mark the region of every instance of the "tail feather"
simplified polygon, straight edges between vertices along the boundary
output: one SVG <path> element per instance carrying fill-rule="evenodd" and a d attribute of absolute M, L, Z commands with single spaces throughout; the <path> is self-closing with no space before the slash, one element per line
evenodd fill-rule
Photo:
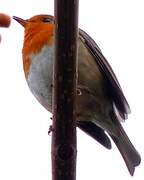
<path fill-rule="evenodd" d="M 117 117 L 112 117 L 115 118 L 114 122 L 117 128 L 118 132 L 119 133 L 115 136 L 110 134 L 110 135 L 120 152 L 124 160 L 129 171 L 131 175 L 132 176 L 133 176 L 135 169 L 135 167 L 139 165 L 141 161 L 141 158 L 139 154 L 129 139 L 123 128 L 120 123 L 116 118 Z"/>

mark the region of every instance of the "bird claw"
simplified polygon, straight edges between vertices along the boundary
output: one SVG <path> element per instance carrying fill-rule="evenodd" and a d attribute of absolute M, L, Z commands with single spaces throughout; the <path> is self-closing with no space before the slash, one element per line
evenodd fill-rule
<path fill-rule="evenodd" d="M 52 125 L 49 126 L 48 135 L 50 135 L 50 133 L 54 131 L 54 127 L 53 129 Z"/>
<path fill-rule="evenodd" d="M 80 89 L 78 87 L 77 91 L 77 95 L 82 95 L 82 93 Z"/>

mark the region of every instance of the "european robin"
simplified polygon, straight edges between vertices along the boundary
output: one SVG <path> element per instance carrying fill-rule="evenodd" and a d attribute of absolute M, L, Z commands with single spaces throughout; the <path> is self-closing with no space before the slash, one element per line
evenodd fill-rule
<path fill-rule="evenodd" d="M 105 132 L 107 132 L 112 139 L 114 141 L 122 156 L 131 175 L 134 175 L 135 166 L 139 165 L 141 160 L 140 155 L 134 147 L 126 134 L 120 122 L 121 120 L 125 120 L 130 112 L 130 108 L 119 83 L 111 67 L 103 55 L 100 49 L 91 37 L 81 29 L 79 29 L 78 46 L 78 83 L 77 88 L 80 93 L 77 93 L 76 100 L 77 126 L 89 135 L 91 136 L 107 148 L 111 150 L 111 143 L 109 138 Z M 52 78 L 53 70 L 54 48 L 54 29 L 55 25 L 53 16 L 47 15 L 37 15 L 25 20 L 14 16 L 13 18 L 23 26 L 25 30 L 24 35 L 24 43 L 22 52 L 23 56 L 23 66 L 26 80 L 30 89 L 39 102 L 50 112 L 52 112 Z"/>

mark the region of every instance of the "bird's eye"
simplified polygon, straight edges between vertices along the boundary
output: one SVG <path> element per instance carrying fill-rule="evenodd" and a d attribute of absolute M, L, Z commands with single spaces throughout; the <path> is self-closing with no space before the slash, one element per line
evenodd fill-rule
<path fill-rule="evenodd" d="M 50 23 L 52 21 L 48 18 L 44 18 L 42 21 L 45 23 Z"/>

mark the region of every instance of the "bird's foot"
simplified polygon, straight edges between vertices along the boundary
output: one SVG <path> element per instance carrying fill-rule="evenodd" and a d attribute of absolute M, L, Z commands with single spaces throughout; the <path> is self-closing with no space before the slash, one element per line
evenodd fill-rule
<path fill-rule="evenodd" d="M 52 125 L 49 126 L 48 135 L 50 135 L 50 133 L 54 131 L 54 127 L 53 129 Z"/>

